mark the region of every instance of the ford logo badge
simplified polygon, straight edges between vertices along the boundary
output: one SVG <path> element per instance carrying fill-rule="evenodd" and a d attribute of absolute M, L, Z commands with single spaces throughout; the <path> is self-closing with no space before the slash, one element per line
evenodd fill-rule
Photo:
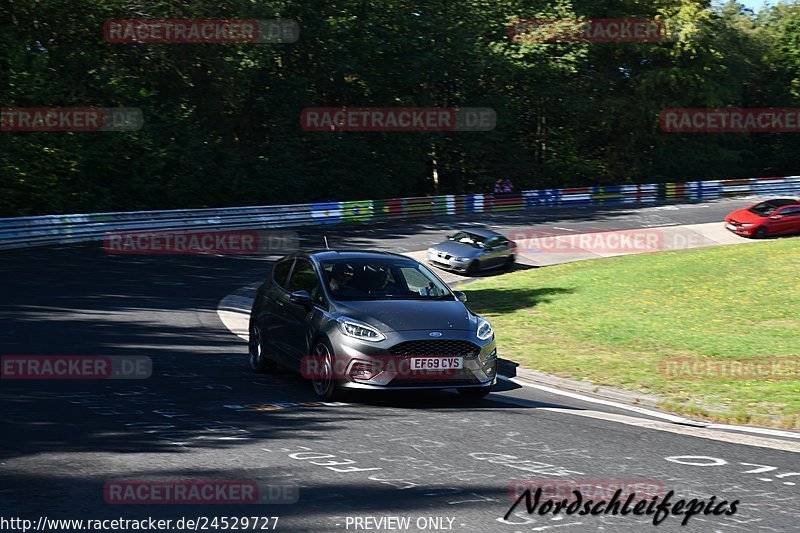
<path fill-rule="evenodd" d="M 441 332 L 434 331 L 429 333 L 429 335 L 433 337 L 438 337 L 442 336 L 442 334 Z"/>

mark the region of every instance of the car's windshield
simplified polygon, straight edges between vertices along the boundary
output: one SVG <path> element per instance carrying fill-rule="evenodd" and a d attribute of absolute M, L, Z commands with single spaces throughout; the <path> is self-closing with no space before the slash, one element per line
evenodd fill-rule
<path fill-rule="evenodd" d="M 482 248 L 485 243 L 485 237 L 473 233 L 462 231 L 460 231 L 449 237 L 449 241 L 450 240 L 465 244 L 468 244 L 476 248 Z"/>
<path fill-rule="evenodd" d="M 450 300 L 455 299 L 451 291 L 424 266 L 414 261 L 397 258 L 381 259 L 338 259 L 320 262 L 330 292 L 335 300 L 362 300 L 425 299 Z"/>
<path fill-rule="evenodd" d="M 777 209 L 786 205 L 790 205 L 796 202 L 790 200 L 767 200 L 749 208 L 749 211 L 757 215 L 765 217 L 770 215 Z"/>

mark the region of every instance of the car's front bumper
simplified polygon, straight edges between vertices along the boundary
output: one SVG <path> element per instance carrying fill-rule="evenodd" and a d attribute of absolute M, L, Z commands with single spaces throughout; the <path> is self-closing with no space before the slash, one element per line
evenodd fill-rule
<path fill-rule="evenodd" d="M 429 329 L 397 332 L 385 332 L 387 339 L 378 343 L 359 340 L 337 333 L 331 340 L 334 351 L 337 384 L 342 388 L 369 390 L 408 390 L 485 387 L 496 384 L 497 373 L 497 353 L 495 339 L 479 340 L 474 331 L 454 330 L 441 330 L 441 336 L 432 340 Z M 462 368 L 442 371 L 410 371 L 410 361 L 412 357 L 452 358 L 461 356 Z M 376 370 L 375 374 L 367 377 L 350 375 L 355 366 Z M 473 345 L 469 350 L 460 348 L 466 343 Z M 420 353 L 415 352 L 417 345 Z"/>
<path fill-rule="evenodd" d="M 428 251 L 426 255 L 427 262 L 432 265 L 442 269 L 451 270 L 458 272 L 465 272 L 469 265 L 472 259 L 462 260 L 458 260 L 458 258 L 444 254 L 440 254 L 437 252 Z"/>
<path fill-rule="evenodd" d="M 729 222 L 725 222 L 725 228 L 735 234 L 748 237 L 753 235 L 759 226 L 754 225 L 746 227 L 740 224 L 736 224 Z"/>
<path fill-rule="evenodd" d="M 380 390 L 387 391 L 424 390 L 441 390 L 451 388 L 480 388 L 494 386 L 496 383 L 496 377 L 485 382 L 477 383 L 466 383 L 462 384 L 456 383 L 432 383 L 413 385 L 406 384 L 389 386 L 375 385 L 370 383 L 354 382 L 348 382 L 340 383 L 338 387 L 351 390 L 371 390 L 375 391 Z"/>

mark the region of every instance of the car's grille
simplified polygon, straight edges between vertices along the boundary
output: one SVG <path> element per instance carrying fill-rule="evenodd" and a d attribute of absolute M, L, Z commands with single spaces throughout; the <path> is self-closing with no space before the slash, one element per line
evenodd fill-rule
<path fill-rule="evenodd" d="M 466 359 L 473 359 L 478 355 L 480 348 L 472 342 L 460 340 L 419 340 L 417 341 L 408 341 L 401 343 L 389 348 L 389 352 L 393 355 L 397 356 L 412 357 L 463 357 Z"/>
<path fill-rule="evenodd" d="M 451 258 L 452 256 L 448 254 L 442 253 L 441 252 L 437 254 L 439 256 L 437 257 L 443 258 L 446 260 L 452 259 Z"/>

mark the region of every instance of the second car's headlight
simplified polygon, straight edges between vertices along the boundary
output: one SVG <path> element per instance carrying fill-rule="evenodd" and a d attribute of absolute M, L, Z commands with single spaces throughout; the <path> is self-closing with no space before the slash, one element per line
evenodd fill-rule
<path fill-rule="evenodd" d="M 466 257 L 456 257 L 455 260 L 460 262 L 469 261 L 470 258 Z"/>
<path fill-rule="evenodd" d="M 477 337 L 481 340 L 487 340 L 493 336 L 493 330 L 489 322 L 484 319 L 479 317 L 478 320 Z"/>
<path fill-rule="evenodd" d="M 340 329 L 345 335 L 362 340 L 378 342 L 386 339 L 385 335 L 375 328 L 363 322 L 353 319 L 345 317 L 339 317 L 337 320 Z"/>

